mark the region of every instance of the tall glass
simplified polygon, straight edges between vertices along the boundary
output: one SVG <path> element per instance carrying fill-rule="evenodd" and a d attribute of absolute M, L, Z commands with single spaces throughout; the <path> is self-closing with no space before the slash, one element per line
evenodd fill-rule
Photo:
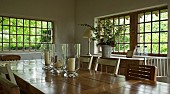
<path fill-rule="evenodd" d="M 76 73 L 78 69 L 79 71 L 79 65 L 80 67 L 78 60 L 78 59 L 80 56 L 80 44 L 62 44 L 62 48 L 63 60 L 65 66 L 65 70 L 64 73 L 65 71 L 64 76 L 67 77 L 75 77 L 79 74 Z"/>
<path fill-rule="evenodd" d="M 44 66 L 43 69 L 48 69 L 46 70 L 52 69 L 51 63 L 52 64 L 53 64 L 55 59 L 54 56 L 55 58 L 55 44 L 43 44 L 42 49 L 42 57 Z"/>

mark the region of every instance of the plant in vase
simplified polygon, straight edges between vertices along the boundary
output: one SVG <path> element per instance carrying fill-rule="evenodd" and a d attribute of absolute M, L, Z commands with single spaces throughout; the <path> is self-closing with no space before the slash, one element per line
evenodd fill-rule
<path fill-rule="evenodd" d="M 121 25 L 114 25 L 112 21 L 111 23 L 111 20 L 107 19 L 108 20 L 101 20 L 97 21 L 97 24 L 95 28 L 94 26 L 87 24 L 80 24 L 81 26 L 85 26 L 89 28 L 91 30 L 92 30 L 95 36 L 91 39 L 94 41 L 97 41 L 98 42 L 97 45 L 102 47 L 104 45 L 110 46 L 110 48 L 113 47 L 115 47 L 117 43 L 116 43 L 119 37 L 119 35 L 123 32 L 121 31 L 125 31 L 125 26 L 123 25 L 119 26 Z M 104 52 L 102 48 L 102 53 Z M 111 55 L 111 50 L 110 53 Z"/>

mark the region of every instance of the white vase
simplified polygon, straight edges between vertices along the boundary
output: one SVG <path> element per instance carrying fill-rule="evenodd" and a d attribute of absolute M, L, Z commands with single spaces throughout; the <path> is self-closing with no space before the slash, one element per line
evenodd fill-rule
<path fill-rule="evenodd" d="M 109 45 L 102 45 L 102 57 L 109 58 L 110 58 L 111 54 L 112 50 L 111 52 L 111 46 Z"/>

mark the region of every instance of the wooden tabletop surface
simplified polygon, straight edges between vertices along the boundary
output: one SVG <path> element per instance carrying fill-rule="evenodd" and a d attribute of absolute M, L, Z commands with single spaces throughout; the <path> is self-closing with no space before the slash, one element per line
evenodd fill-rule
<path fill-rule="evenodd" d="M 19 86 L 23 85 L 22 87 L 24 89 L 29 93 L 31 92 L 35 94 L 45 93 L 46 94 L 170 94 L 170 84 L 166 83 L 159 82 L 145 81 L 130 80 L 128 81 L 125 80 L 124 76 L 121 76 L 115 77 L 111 74 L 104 73 L 100 72 L 96 72 L 92 70 L 91 71 L 87 70 L 79 70 L 78 73 L 78 77 L 72 78 L 68 78 L 63 76 L 63 74 L 52 73 L 51 71 L 46 71 L 42 69 L 43 65 L 41 60 L 34 60 L 28 61 L 30 60 L 24 60 L 26 61 L 21 61 L 18 63 L 11 63 L 11 67 L 17 78 Z M 24 83 L 26 86 L 22 84 Z"/>

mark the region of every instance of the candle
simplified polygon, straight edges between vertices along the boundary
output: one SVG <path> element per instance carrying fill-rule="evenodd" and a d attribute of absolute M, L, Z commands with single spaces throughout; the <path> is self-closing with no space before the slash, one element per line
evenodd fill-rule
<path fill-rule="evenodd" d="M 49 51 L 45 51 L 44 53 L 45 65 L 50 65 L 49 56 Z"/>
<path fill-rule="evenodd" d="M 72 71 L 71 72 L 75 71 L 75 58 L 69 58 L 67 63 L 67 67 L 68 71 Z"/>

